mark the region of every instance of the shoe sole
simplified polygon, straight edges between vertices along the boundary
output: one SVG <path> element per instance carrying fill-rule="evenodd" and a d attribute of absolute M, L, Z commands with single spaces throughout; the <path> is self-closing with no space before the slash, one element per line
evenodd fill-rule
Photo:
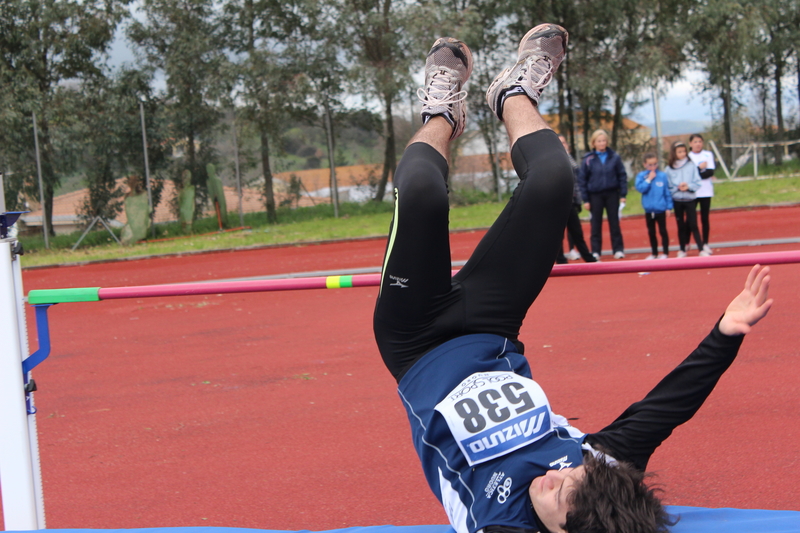
<path fill-rule="evenodd" d="M 563 53 L 566 54 L 568 41 L 568 32 L 563 27 L 553 24 L 541 24 L 528 31 L 521 40 L 518 49 L 518 61 L 524 52 L 524 46 L 536 33 L 541 32 L 541 34 L 535 37 L 539 38 L 559 35 L 563 36 Z M 546 31 L 542 31 L 546 28 L 550 28 Z"/>
<path fill-rule="evenodd" d="M 466 73 L 463 82 L 465 84 L 470 76 L 473 69 L 473 59 L 472 54 L 468 46 L 461 41 L 450 37 L 443 37 L 436 40 L 430 50 L 426 58 L 443 48 L 447 48 L 450 49 L 454 56 L 460 59 L 466 66 Z"/>

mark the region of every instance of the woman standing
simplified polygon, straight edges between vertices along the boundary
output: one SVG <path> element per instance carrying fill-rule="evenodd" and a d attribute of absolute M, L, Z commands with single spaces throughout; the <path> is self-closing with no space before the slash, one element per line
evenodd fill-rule
<path fill-rule="evenodd" d="M 695 164 L 698 168 L 701 179 L 701 185 L 697 192 L 696 204 L 700 211 L 700 218 L 702 225 L 702 234 L 704 245 L 703 251 L 710 253 L 711 255 L 712 251 L 709 245 L 709 219 L 711 200 L 714 194 L 712 178 L 715 171 L 715 163 L 713 155 L 710 151 L 704 150 L 704 141 L 702 135 L 698 134 L 692 134 L 689 139 L 689 145 L 691 149 L 689 153 L 689 157 Z"/>
<path fill-rule="evenodd" d="M 624 245 L 619 222 L 619 214 L 620 204 L 625 205 L 627 190 L 627 174 L 619 155 L 608 147 L 608 134 L 600 128 L 592 134 L 590 140 L 591 151 L 584 156 L 579 171 L 578 180 L 582 196 L 586 201 L 583 207 L 591 212 L 591 247 L 594 257 L 599 259 L 602 249 L 602 229 L 603 211 L 605 210 L 610 231 L 614 258 L 624 259 Z"/>
<path fill-rule="evenodd" d="M 704 244 L 697 227 L 696 204 L 696 193 L 701 185 L 701 179 L 697 167 L 688 157 L 686 145 L 682 142 L 676 141 L 671 145 L 668 164 L 666 171 L 669 181 L 669 187 L 673 198 L 674 212 L 677 224 L 680 249 L 677 255 L 679 259 L 687 256 L 686 250 L 692 234 L 702 257 L 712 255 L 704 249 Z"/>

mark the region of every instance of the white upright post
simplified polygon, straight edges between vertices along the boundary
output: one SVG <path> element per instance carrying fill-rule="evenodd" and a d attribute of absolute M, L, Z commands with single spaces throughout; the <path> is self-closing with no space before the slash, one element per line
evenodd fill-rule
<path fill-rule="evenodd" d="M 37 423 L 35 414 L 34 393 L 31 391 L 29 403 L 34 412 L 27 412 L 32 472 L 33 477 L 38 529 L 46 529 L 43 489 L 38 439 Z M 18 259 L 12 262 L 12 268 L 15 290 L 15 297 L 19 327 L 20 353 L 22 360 L 26 359 L 31 353 L 29 346 L 26 316 L 26 308 L 24 297 L 21 262 L 18 255 Z M 30 371 L 27 376 L 30 380 Z"/>
<path fill-rule="evenodd" d="M 10 530 L 39 530 L 29 424 L 25 401 L 25 393 L 23 385 L 20 330 L 12 261 L 12 239 L 0 240 L 0 340 L 0 415 L 0 477 L 5 529 Z"/>

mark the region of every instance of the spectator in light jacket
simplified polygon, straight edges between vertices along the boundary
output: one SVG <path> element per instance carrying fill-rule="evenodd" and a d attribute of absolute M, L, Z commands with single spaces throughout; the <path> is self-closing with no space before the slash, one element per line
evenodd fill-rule
<path fill-rule="evenodd" d="M 667 214 L 674 208 L 667 175 L 658 168 L 658 157 L 653 153 L 646 153 L 643 159 L 645 169 L 636 176 L 635 187 L 642 195 L 642 205 L 645 211 L 645 216 L 652 253 L 645 259 L 667 259 L 669 252 L 669 238 L 666 223 Z M 662 253 L 658 254 L 658 243 L 656 235 L 656 223 L 662 240 Z"/>
<path fill-rule="evenodd" d="M 602 228 L 603 212 L 606 211 L 612 243 L 612 250 L 616 259 L 624 259 L 624 244 L 619 222 L 619 214 L 620 204 L 624 205 L 627 192 L 627 174 L 619 155 L 608 147 L 609 140 L 606 132 L 602 129 L 594 131 L 590 139 L 591 151 L 585 155 L 580 166 L 578 176 L 581 193 L 586 202 L 583 207 L 591 212 L 591 248 L 593 254 L 598 260 L 602 251 Z"/>
<path fill-rule="evenodd" d="M 701 187 L 701 179 L 697 167 L 688 157 L 688 151 L 686 145 L 680 141 L 676 141 L 671 146 L 668 166 L 666 170 L 673 202 L 678 231 L 680 250 L 677 255 L 680 259 L 687 256 L 686 250 L 692 234 L 702 257 L 710 255 L 704 248 L 704 244 L 697 225 L 696 204 L 696 191 Z"/>

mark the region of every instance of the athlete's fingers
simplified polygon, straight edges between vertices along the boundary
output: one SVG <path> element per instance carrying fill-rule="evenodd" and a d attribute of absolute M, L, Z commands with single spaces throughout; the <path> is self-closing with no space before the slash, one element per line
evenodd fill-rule
<path fill-rule="evenodd" d="M 758 274 L 760 268 L 761 268 L 759 264 L 755 264 L 751 269 L 746 279 L 745 288 L 747 290 L 751 290 L 754 282 Z"/>
<path fill-rule="evenodd" d="M 771 277 L 768 274 L 757 280 L 754 288 L 755 294 L 754 294 L 757 305 L 762 305 L 768 298 L 769 294 L 769 288 Z"/>

